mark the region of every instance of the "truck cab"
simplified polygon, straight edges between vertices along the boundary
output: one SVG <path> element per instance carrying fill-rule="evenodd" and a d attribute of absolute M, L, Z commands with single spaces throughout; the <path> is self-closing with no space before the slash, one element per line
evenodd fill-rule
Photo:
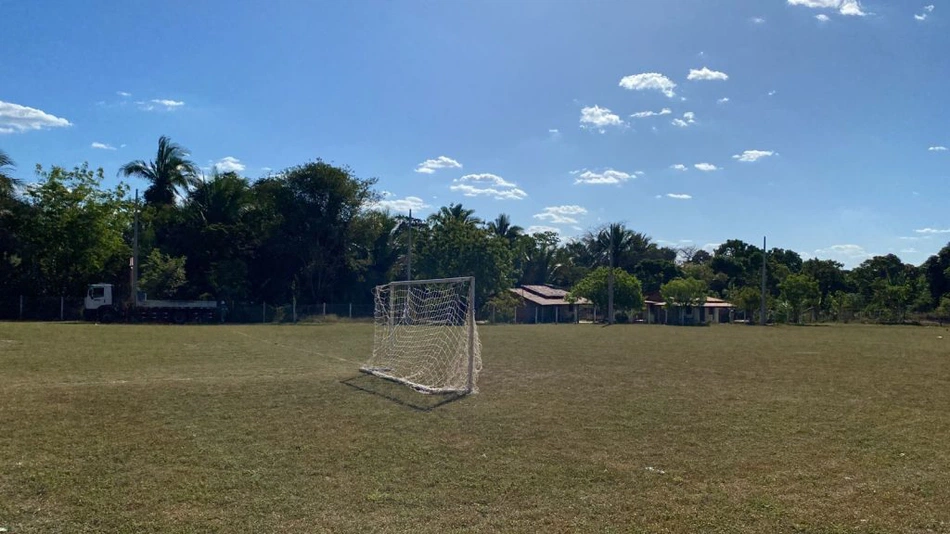
<path fill-rule="evenodd" d="M 83 311 L 85 320 L 94 320 L 106 323 L 111 322 L 119 315 L 114 299 L 114 288 L 112 284 L 92 284 L 87 288 L 87 293 L 84 299 L 84 309 Z"/>

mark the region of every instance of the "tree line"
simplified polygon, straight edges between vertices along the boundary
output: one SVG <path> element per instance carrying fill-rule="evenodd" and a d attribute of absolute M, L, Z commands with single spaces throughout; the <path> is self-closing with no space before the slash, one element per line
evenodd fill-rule
<path fill-rule="evenodd" d="M 138 203 L 126 183 L 104 188 L 104 173 L 85 164 L 72 169 L 36 166 L 36 181 L 28 184 L 11 177 L 15 162 L 0 150 L 0 297 L 82 295 L 90 282 L 114 283 L 121 294 L 129 295 L 134 213 L 139 212 L 140 288 L 153 298 L 214 299 L 232 302 L 371 303 L 371 288 L 395 279 L 476 276 L 476 302 L 497 307 L 514 306 L 514 296 L 505 290 L 519 284 L 545 284 L 568 289 L 606 307 L 607 287 L 612 282 L 618 310 L 637 312 L 646 294 L 660 297 L 675 306 L 690 306 L 712 295 L 730 301 L 751 320 L 759 310 L 762 256 L 767 264 L 766 297 L 772 319 L 795 322 L 807 317 L 826 320 L 868 319 L 898 323 L 917 313 L 950 319 L 950 244 L 919 266 L 906 264 L 893 254 L 872 257 L 850 271 L 834 260 L 804 259 L 796 251 L 777 248 L 766 250 L 738 239 L 727 240 L 711 252 L 694 247 L 670 248 L 617 222 L 591 231 L 577 240 L 562 241 L 552 232 L 529 235 L 503 214 L 485 221 L 459 203 L 442 207 L 423 220 L 379 210 L 375 179 L 360 178 L 349 168 L 315 160 L 254 181 L 233 172 L 202 173 L 183 148 L 162 136 L 153 160 L 132 161 L 120 168 L 119 175 L 144 179 L 149 185 Z"/>

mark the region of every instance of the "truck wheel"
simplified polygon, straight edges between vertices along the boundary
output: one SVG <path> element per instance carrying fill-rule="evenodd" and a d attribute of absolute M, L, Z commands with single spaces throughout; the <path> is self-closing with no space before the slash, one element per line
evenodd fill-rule
<path fill-rule="evenodd" d="M 104 310 L 100 315 L 100 322 L 104 324 L 108 324 L 112 323 L 114 319 L 114 313 L 110 310 Z"/>
<path fill-rule="evenodd" d="M 176 310 L 173 314 L 173 321 L 177 324 L 184 324 L 187 320 L 187 315 L 185 310 Z"/>

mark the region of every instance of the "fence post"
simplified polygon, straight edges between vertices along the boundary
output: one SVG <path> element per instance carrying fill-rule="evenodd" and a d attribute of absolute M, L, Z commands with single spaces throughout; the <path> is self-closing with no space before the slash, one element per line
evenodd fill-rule
<path fill-rule="evenodd" d="M 60 321 L 64 321 L 64 296 L 61 296 L 60 316 Z"/>
<path fill-rule="evenodd" d="M 558 324 L 559 320 L 559 307 L 556 306 L 555 309 L 555 324 Z"/>
<path fill-rule="evenodd" d="M 535 307 L 535 319 L 534 323 L 538 325 L 538 321 L 539 307 Z"/>
<path fill-rule="evenodd" d="M 293 323 L 296 324 L 297 322 L 296 303 L 296 299 L 295 294 L 292 298 L 292 309 Z"/>
<path fill-rule="evenodd" d="M 324 302 L 323 305 L 322 311 L 323 319 L 326 320 L 326 302 Z"/>
<path fill-rule="evenodd" d="M 349 310 L 348 314 L 350 319 L 352 319 L 353 315 L 352 308 L 353 310 L 353 306 L 351 301 L 349 304 Z"/>
<path fill-rule="evenodd" d="M 265 323 L 266 321 L 266 302 L 262 301 L 262 323 Z"/>
<path fill-rule="evenodd" d="M 23 295 L 20 295 L 19 300 L 19 320 L 23 320 L 24 299 Z"/>
<path fill-rule="evenodd" d="M 492 324 L 496 324 L 496 319 L 495 315 L 496 311 L 494 303 L 492 306 L 492 311 L 491 320 Z"/>
<path fill-rule="evenodd" d="M 593 323 L 596 324 L 597 322 L 597 308 L 596 304 L 593 308 Z"/>

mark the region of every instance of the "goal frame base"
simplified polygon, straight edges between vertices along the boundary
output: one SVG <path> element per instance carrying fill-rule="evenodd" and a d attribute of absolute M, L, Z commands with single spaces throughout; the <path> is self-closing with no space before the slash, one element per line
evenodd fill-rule
<path fill-rule="evenodd" d="M 398 384 L 407 386 L 420 393 L 432 395 L 468 395 L 472 393 L 472 389 L 435 388 L 427 386 L 393 376 L 386 373 L 389 369 L 383 368 L 360 367 L 359 371 L 365 374 L 370 375 Z"/>

